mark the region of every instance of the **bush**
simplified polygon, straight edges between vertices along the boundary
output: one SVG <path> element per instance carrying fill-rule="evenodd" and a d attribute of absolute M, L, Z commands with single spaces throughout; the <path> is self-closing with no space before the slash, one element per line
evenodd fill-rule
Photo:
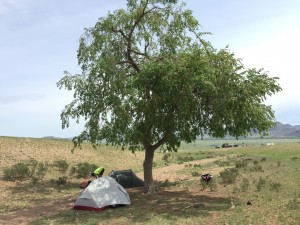
<path fill-rule="evenodd" d="M 289 201 L 287 204 L 287 208 L 291 210 L 299 210 L 300 208 L 300 201 L 298 201 L 295 197 L 294 199 Z"/>
<path fill-rule="evenodd" d="M 200 183 L 202 187 L 202 190 L 205 190 L 208 186 L 212 192 L 213 191 L 216 190 L 217 186 L 217 184 L 215 180 L 215 178 L 213 178 L 208 182 L 207 182 L 200 178 Z"/>
<path fill-rule="evenodd" d="M 278 182 L 273 182 L 275 183 L 271 183 L 270 186 L 270 190 L 278 192 L 281 187 L 281 184 Z"/>
<path fill-rule="evenodd" d="M 248 163 L 246 160 L 241 160 L 243 161 L 236 161 L 235 163 L 235 167 L 238 168 L 243 168 L 247 167 Z"/>
<path fill-rule="evenodd" d="M 283 162 L 279 161 L 277 163 L 277 167 L 280 167 L 282 163 Z"/>
<path fill-rule="evenodd" d="M 65 176 L 61 177 L 59 177 L 56 183 L 58 185 L 65 185 L 67 182 L 67 177 Z"/>
<path fill-rule="evenodd" d="M 48 165 L 43 162 L 39 162 L 36 168 L 36 170 L 34 176 L 35 176 L 39 179 L 43 179 L 48 169 Z"/>
<path fill-rule="evenodd" d="M 38 161 L 33 159 L 29 161 L 28 165 L 30 168 L 30 177 L 33 177 L 36 170 L 37 164 L 38 166 Z"/>
<path fill-rule="evenodd" d="M 171 157 L 171 153 L 165 153 L 162 158 L 162 160 L 168 163 L 170 162 Z"/>
<path fill-rule="evenodd" d="M 289 160 L 294 161 L 300 160 L 300 158 L 298 157 L 293 157 Z"/>
<path fill-rule="evenodd" d="M 184 157 L 178 156 L 177 159 L 178 163 L 181 163 L 193 161 L 195 160 L 194 157 L 190 156 L 186 156 Z"/>
<path fill-rule="evenodd" d="M 39 179 L 37 177 L 33 177 L 32 176 L 31 181 L 34 185 L 37 184 Z"/>
<path fill-rule="evenodd" d="M 197 172 L 193 172 L 190 174 L 194 177 L 200 176 L 199 175 L 199 173 Z"/>
<path fill-rule="evenodd" d="M 97 166 L 93 164 L 90 164 L 86 162 L 82 163 L 79 163 L 71 168 L 70 174 L 76 177 L 77 178 L 87 178 L 93 170 L 94 171 L 97 167 Z"/>
<path fill-rule="evenodd" d="M 236 168 L 228 168 L 226 169 L 222 172 L 220 172 L 220 176 L 222 180 L 223 183 L 227 184 L 231 184 L 235 182 L 236 178 L 238 175 L 238 169 Z"/>
<path fill-rule="evenodd" d="M 161 187 L 172 187 L 177 185 L 180 183 L 178 181 L 172 182 L 171 183 L 168 179 L 164 181 L 160 186 Z"/>
<path fill-rule="evenodd" d="M 28 166 L 26 164 L 22 163 L 18 163 L 16 164 L 9 168 L 9 167 L 3 169 L 4 176 L 4 180 L 14 181 L 17 180 L 22 180 L 26 178 L 30 177 L 30 170 Z"/>
<path fill-rule="evenodd" d="M 230 162 L 226 160 L 217 160 L 216 163 L 218 166 L 223 167 L 230 166 Z"/>
<path fill-rule="evenodd" d="M 53 179 L 49 182 L 56 185 L 65 185 L 67 182 L 67 177 L 65 176 L 61 177 L 60 177 L 56 180 Z"/>
<path fill-rule="evenodd" d="M 37 183 L 37 181 L 43 179 L 48 169 L 48 165 L 47 164 L 43 162 L 39 162 L 35 160 L 31 160 L 29 163 L 30 167 L 30 177 L 32 178 L 32 182 L 35 183 Z"/>
<path fill-rule="evenodd" d="M 27 178 L 32 178 L 32 182 L 35 183 L 44 177 L 48 169 L 48 165 L 47 164 L 43 162 L 39 162 L 35 160 L 30 160 L 28 164 L 22 163 L 18 163 L 9 168 L 4 168 L 3 170 L 4 176 L 4 180 L 14 181 L 19 180 L 23 180 Z"/>
<path fill-rule="evenodd" d="M 253 165 L 253 166 L 250 170 L 253 172 L 264 172 L 264 171 L 261 165 L 257 164 Z"/>
<path fill-rule="evenodd" d="M 267 180 L 260 177 L 256 184 L 257 191 L 261 191 L 262 188 L 265 187 L 266 181 Z"/>
<path fill-rule="evenodd" d="M 69 166 L 66 160 L 56 160 L 58 161 L 54 161 L 53 166 L 59 170 L 60 172 L 65 173 L 67 170 Z"/>

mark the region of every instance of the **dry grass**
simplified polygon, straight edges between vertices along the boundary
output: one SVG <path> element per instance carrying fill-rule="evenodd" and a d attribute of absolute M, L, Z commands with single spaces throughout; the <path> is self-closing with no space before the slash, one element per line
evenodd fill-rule
<path fill-rule="evenodd" d="M 68 140 L 58 140 L 40 139 L 26 138 L 4 137 L 0 137 L 0 150 L 1 154 L 0 159 L 0 169 L 11 165 L 20 162 L 28 161 L 34 159 L 38 161 L 48 162 L 50 163 L 59 160 L 65 160 L 70 164 L 76 164 L 80 162 L 87 162 L 103 166 L 109 171 L 113 169 L 117 170 L 125 167 L 132 168 L 136 170 L 142 170 L 142 163 L 144 156 L 143 152 L 137 152 L 134 154 L 128 151 L 124 151 L 111 147 L 103 145 L 95 149 L 89 144 L 85 143 L 83 144 L 81 149 L 77 149 L 73 152 L 73 143 Z"/>
<path fill-rule="evenodd" d="M 8 167 L 20 162 L 27 163 L 31 160 L 35 160 L 39 162 L 44 162 L 50 165 L 55 161 L 60 160 L 66 160 L 69 165 L 69 167 L 78 163 L 87 162 L 91 164 L 100 165 L 105 167 L 108 174 L 110 170 L 132 169 L 136 172 L 142 171 L 142 164 L 144 156 L 143 152 L 137 152 L 134 154 L 129 151 L 122 151 L 115 148 L 103 145 L 95 149 L 89 144 L 83 144 L 81 149 L 77 149 L 73 151 L 73 143 L 68 140 L 58 140 L 40 139 L 26 138 L 4 137 L 0 137 L 0 203 L 1 207 L 0 211 L 0 215 L 4 215 L 11 212 L 37 205 L 50 201 L 68 198 L 73 198 L 81 190 L 78 188 L 82 179 L 77 179 L 70 176 L 68 172 L 65 174 L 61 174 L 52 170 L 48 172 L 44 178 L 35 185 L 29 180 L 13 182 L 5 181 L 1 178 L 3 175 L 3 168 Z M 54 185 L 51 181 L 61 176 L 67 176 L 68 180 L 67 185 L 63 186 Z"/>

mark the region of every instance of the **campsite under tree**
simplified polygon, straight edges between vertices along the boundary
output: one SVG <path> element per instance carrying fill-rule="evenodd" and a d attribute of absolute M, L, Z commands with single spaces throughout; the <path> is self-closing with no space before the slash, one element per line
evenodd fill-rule
<path fill-rule="evenodd" d="M 236 137 L 248 135 L 257 130 L 263 136 L 275 122 L 275 116 L 272 108 L 264 103 L 267 97 L 272 95 L 281 90 L 276 77 L 271 77 L 261 69 L 246 69 L 228 48 L 216 49 L 208 42 L 204 40 L 206 33 L 201 33 L 199 23 L 192 15 L 192 11 L 185 8 L 185 4 L 176 0 L 128 0 L 127 9 L 119 9 L 98 20 L 94 27 L 86 29 L 80 40 L 78 52 L 78 61 L 83 73 L 73 75 L 67 72 L 57 84 L 60 89 L 64 88 L 74 91 L 74 100 L 66 106 L 61 115 L 63 129 L 69 127 L 69 119 L 85 118 L 85 130 L 73 140 L 77 147 L 82 141 L 87 140 L 96 145 L 103 140 L 108 144 L 116 145 L 133 151 L 140 150 L 145 150 L 144 169 L 144 179 L 147 190 L 152 192 L 153 183 L 152 168 L 155 150 L 161 148 L 176 151 L 182 141 L 189 143 L 206 133 L 214 137 L 223 137 L 229 135 Z"/>

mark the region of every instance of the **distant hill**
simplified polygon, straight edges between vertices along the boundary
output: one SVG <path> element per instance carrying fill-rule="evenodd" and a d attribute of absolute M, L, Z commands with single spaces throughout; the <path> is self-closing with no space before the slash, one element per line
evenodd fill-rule
<path fill-rule="evenodd" d="M 58 140 L 56 139 L 61 140 L 71 140 L 74 138 L 64 138 L 52 136 L 46 136 L 41 138 L 47 139 Z"/>
<path fill-rule="evenodd" d="M 267 137 L 274 138 L 300 138 L 300 125 L 296 125 L 284 124 L 280 122 L 277 122 L 275 127 L 272 127 L 269 131 L 269 136 Z M 52 136 L 47 136 L 42 138 L 51 139 L 59 139 L 72 140 L 73 138 L 74 137 L 67 138 L 63 138 Z M 252 137 L 251 135 L 250 138 L 259 138 L 259 137 L 258 133 L 254 133 Z M 205 136 L 206 139 L 212 138 L 210 136 L 206 135 Z"/>
<path fill-rule="evenodd" d="M 295 126 L 288 124 L 283 124 L 279 122 L 277 122 L 276 126 L 270 129 L 269 131 L 269 135 L 270 137 L 281 138 L 300 138 L 300 125 L 295 125 Z"/>

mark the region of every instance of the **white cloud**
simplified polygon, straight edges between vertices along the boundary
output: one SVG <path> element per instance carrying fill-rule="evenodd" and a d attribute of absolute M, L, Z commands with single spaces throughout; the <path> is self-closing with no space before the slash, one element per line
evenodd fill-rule
<path fill-rule="evenodd" d="M 287 30 L 282 32 L 274 34 L 270 38 L 270 39 L 258 44 L 248 46 L 244 48 L 239 49 L 236 53 L 238 57 L 242 58 L 245 65 L 250 68 L 254 67 L 257 68 L 263 68 L 267 71 L 269 71 L 269 75 L 272 76 L 280 77 L 279 81 L 286 94 L 291 94 L 291 97 L 295 95 L 299 97 L 300 93 L 297 89 L 297 83 L 300 76 L 298 68 L 299 62 L 300 42 L 297 40 L 300 40 L 300 30 Z"/>
<path fill-rule="evenodd" d="M 299 89 L 300 77 L 299 70 L 300 34 L 300 26 L 298 27 L 289 27 L 287 28 L 268 35 L 262 42 L 256 43 L 252 43 L 235 51 L 236 55 L 242 59 L 246 67 L 251 68 L 263 68 L 267 71 L 271 77 L 279 77 L 279 83 L 283 90 L 269 98 L 266 102 L 268 105 L 272 105 L 278 121 L 293 124 L 299 124 L 299 119 L 296 112 L 300 111 L 300 93 Z"/>

